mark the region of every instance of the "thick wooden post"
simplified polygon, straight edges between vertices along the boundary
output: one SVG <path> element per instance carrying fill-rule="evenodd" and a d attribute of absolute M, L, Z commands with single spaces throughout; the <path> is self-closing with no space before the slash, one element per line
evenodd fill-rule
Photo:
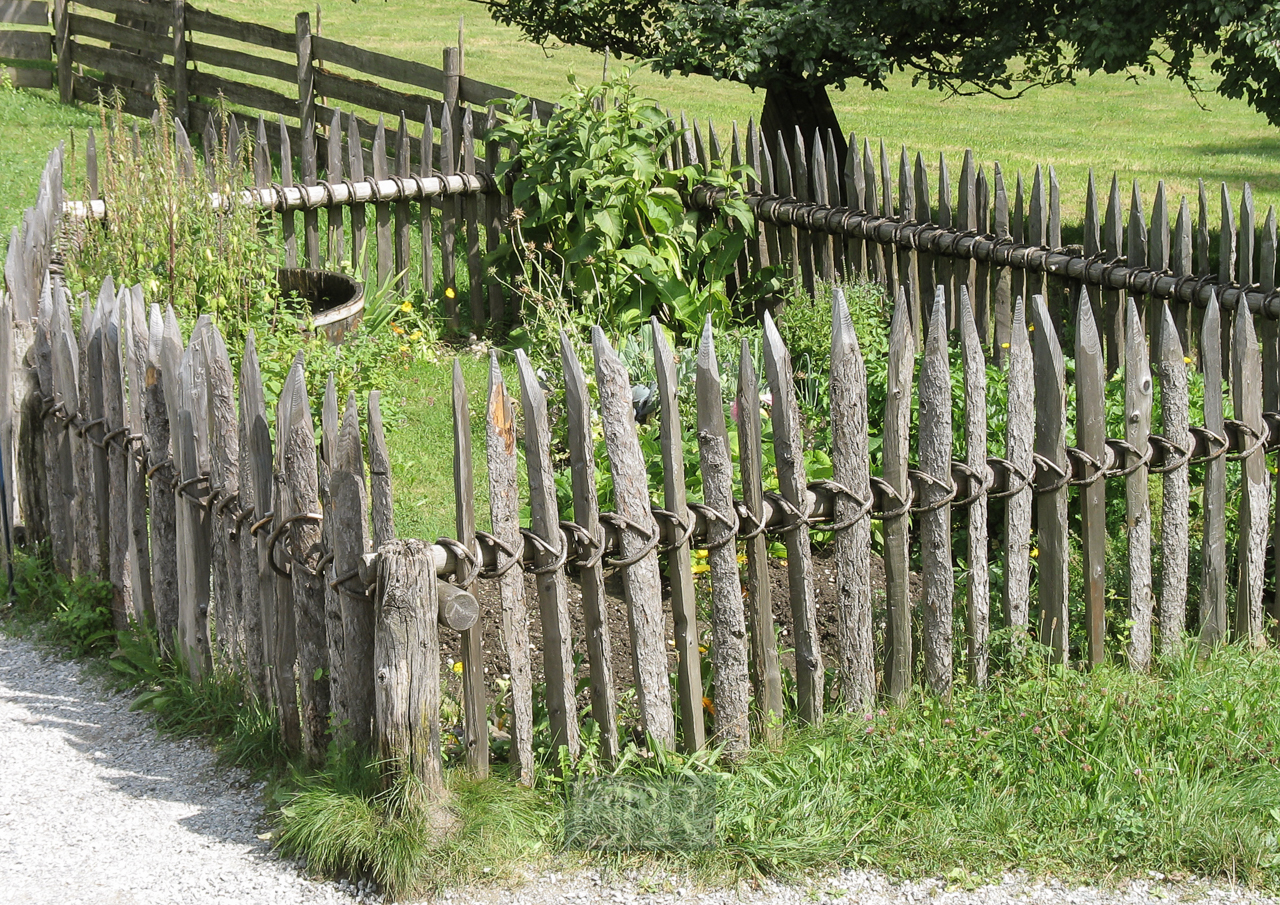
<path fill-rule="evenodd" d="M 1242 463 L 1237 556 L 1238 570 L 1234 636 L 1255 649 L 1264 645 L 1263 620 L 1264 573 L 1266 566 L 1266 544 L 1269 531 L 1268 483 L 1265 446 L 1252 438 L 1265 436 L 1266 428 L 1262 416 L 1262 377 L 1261 354 L 1248 304 L 1239 304 L 1234 317 L 1231 385 L 1236 419 L 1246 427 L 1241 431 L 1244 450 L 1239 455 Z"/>
<path fill-rule="evenodd" d="M 239 440 L 237 427 L 234 379 L 225 342 L 217 327 L 211 323 L 204 347 L 208 380 L 208 406 L 206 414 L 210 453 L 209 502 L 213 541 L 213 557 L 218 584 L 215 611 L 219 651 L 237 667 L 245 661 L 244 644 L 244 605 L 242 601 L 241 543 L 236 527 L 236 506 L 239 494 Z"/>
<path fill-rule="evenodd" d="M 147 455 L 152 573 L 156 626 L 162 651 L 171 657 L 178 618 L 177 538 L 174 488 L 176 475 L 170 444 L 170 421 L 165 396 L 165 384 L 177 376 L 163 377 L 162 352 L 165 327 L 160 305 L 152 303 L 149 313 L 149 335 L 145 380 L 144 433 Z"/>
<path fill-rule="evenodd" d="M 908 478 L 908 457 L 910 434 L 910 416 L 915 350 L 909 307 L 904 293 L 899 291 L 890 326 L 887 401 L 882 443 L 884 480 L 897 498 L 893 513 L 884 519 L 886 595 L 887 616 L 885 681 L 888 696 L 898 704 L 906 699 L 912 683 L 912 644 L 908 546 L 911 494 Z"/>
<path fill-rule="evenodd" d="M 969 576 L 966 591 L 967 653 L 968 676 L 971 683 L 980 688 L 987 683 L 989 660 L 990 601 L 988 506 L 987 489 L 990 472 L 987 463 L 988 452 L 986 363 L 979 329 L 967 289 L 962 287 L 960 291 L 960 317 L 959 322 L 964 373 L 966 463 L 976 478 L 971 478 L 967 519 Z"/>
<path fill-rule="evenodd" d="M 264 517 L 270 503 L 268 487 L 267 497 L 260 506 L 258 484 L 253 463 L 255 453 L 253 436 L 259 416 L 265 429 L 265 407 L 257 361 L 255 336 L 251 329 L 242 358 L 238 390 L 239 414 L 237 425 L 239 454 L 237 473 L 239 498 L 234 527 L 239 539 L 241 562 L 242 643 L 245 675 L 255 695 L 268 702 L 274 699 L 267 667 L 267 646 L 264 625 L 266 619 L 265 594 L 275 585 L 270 581 L 266 590 L 259 572 L 258 548 L 250 528 Z"/>
<path fill-rule="evenodd" d="M 1105 359 L 1092 301 L 1082 287 L 1077 308 L 1076 327 L 1076 445 L 1097 462 L 1105 463 Z M 1090 667 L 1101 665 L 1105 657 L 1105 598 L 1106 544 L 1105 479 L 1100 472 L 1082 487 L 1080 500 L 1084 603 L 1086 634 L 1086 661 Z"/>
<path fill-rule="evenodd" d="M 1168 658 L 1181 653 L 1186 625 L 1186 606 L 1189 564 L 1189 466 L 1185 460 L 1164 471 L 1161 530 L 1162 556 L 1161 586 L 1159 603 L 1160 652 Z M 1175 321 L 1166 303 L 1161 308 L 1161 321 L 1159 367 L 1161 394 L 1162 434 L 1174 448 L 1190 449 L 1192 440 L 1189 428 L 1189 392 L 1188 365 Z"/>
<path fill-rule="evenodd" d="M 1129 659 L 1131 668 L 1136 671 L 1148 671 L 1152 654 L 1152 623 L 1154 599 L 1151 571 L 1152 528 L 1148 484 L 1148 467 L 1144 462 L 1126 477 L 1126 531 L 1129 547 L 1130 603 L 1129 608 L 1130 630 Z M 1125 359 L 1125 440 L 1135 448 L 1140 459 L 1145 457 L 1149 449 L 1150 420 L 1154 393 L 1146 340 L 1135 300 L 1129 297 L 1127 304 Z"/>
<path fill-rule="evenodd" d="M 1064 481 L 1054 480 L 1038 487 L 1037 506 L 1039 641 L 1052 648 L 1054 661 L 1065 664 L 1069 656 L 1068 589 L 1068 562 L 1070 557 L 1067 520 L 1068 488 Z M 1066 453 L 1066 400 L 1065 365 L 1053 318 L 1044 296 L 1038 295 L 1033 298 L 1035 326 L 1034 358 L 1036 406 L 1036 430 L 1035 451 L 1040 460 L 1050 464 L 1050 470 L 1066 473 L 1069 466 Z"/>
<path fill-rule="evenodd" d="M 1018 489 L 1005 498 L 1005 566 L 1004 609 L 1005 625 L 1014 630 L 1013 644 L 1023 644 L 1030 619 L 1030 571 L 1032 487 L 1017 475 L 1032 477 L 1034 465 L 1033 460 L 1035 404 L 1035 388 L 1031 346 L 1026 321 L 1026 307 L 1020 295 L 1015 300 L 1008 352 L 1006 444 L 1005 457 L 1011 465 L 1010 483 Z"/>
<path fill-rule="evenodd" d="M 434 560 L 430 545 L 418 540 L 394 541 L 379 551 L 379 586 L 381 590 L 374 640 L 374 666 L 379 753 L 388 782 L 407 771 L 419 779 L 428 791 L 438 793 L 443 789 L 439 723 L 440 691 L 440 653 L 437 622 L 438 594 Z"/>
<path fill-rule="evenodd" d="M 1200 638 L 1205 644 L 1213 645 L 1227 638 L 1226 571 L 1226 463 L 1223 456 L 1217 456 L 1205 464 L 1204 507 L 1205 520 L 1201 554 L 1202 564 L 1200 612 Z M 1223 372 L 1221 355 L 1219 306 L 1214 292 L 1203 314 L 1200 351 L 1200 361 L 1204 376 L 1204 425 L 1207 430 L 1220 437 L 1224 436 Z"/>
<path fill-rule="evenodd" d="M 368 745 L 373 737 L 376 706 L 375 665 L 376 604 L 357 580 L 363 556 L 369 552 L 367 499 L 357 400 L 353 392 L 347 400 L 337 440 L 337 448 L 329 485 L 334 523 L 332 530 L 335 581 L 338 589 L 344 644 L 344 665 L 346 680 L 345 700 L 349 721 L 347 732 L 358 745 Z"/>

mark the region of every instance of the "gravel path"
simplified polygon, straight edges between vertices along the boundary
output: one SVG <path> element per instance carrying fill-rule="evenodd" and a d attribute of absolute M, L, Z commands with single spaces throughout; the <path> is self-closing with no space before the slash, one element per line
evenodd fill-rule
<path fill-rule="evenodd" d="M 105 694 L 98 682 L 84 677 L 79 664 L 43 656 L 28 642 L 0 635 L 0 902 L 15 905 L 91 903 L 95 905 L 190 905 L 252 903 L 276 905 L 353 905 L 366 898 L 345 885 L 309 881 L 295 864 L 275 858 L 265 842 L 261 790 L 243 774 L 218 769 L 213 755 L 198 743 L 158 738 L 145 714 L 128 712 L 129 698 Z M 445 893 L 439 901 L 453 905 L 543 905 L 602 903 L 613 905 L 694 905 L 852 903 L 860 905 L 1139 905 L 1156 901 L 1213 905 L 1280 905 L 1277 901 L 1229 885 L 1197 881 L 1172 883 L 1159 876 L 1106 889 L 1082 888 L 1012 876 L 1000 884 L 971 890 L 951 889 L 937 879 L 899 885 L 866 871 L 849 871 L 796 887 L 771 884 L 727 890 L 693 890 L 670 878 L 534 872 L 515 890 L 483 885 Z"/>

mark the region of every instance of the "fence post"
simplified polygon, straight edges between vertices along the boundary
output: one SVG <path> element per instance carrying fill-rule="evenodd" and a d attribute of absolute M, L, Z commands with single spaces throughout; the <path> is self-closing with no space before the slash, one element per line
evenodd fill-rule
<path fill-rule="evenodd" d="M 71 47 L 67 13 L 68 0 L 54 0 L 55 49 L 57 56 L 57 74 L 60 103 L 67 105 L 72 104 L 74 99 Z"/>
<path fill-rule="evenodd" d="M 318 177 L 315 138 L 316 125 L 315 119 L 314 66 L 312 55 L 312 36 L 309 13 L 303 12 L 296 15 L 295 22 L 298 90 L 299 94 L 299 116 L 301 131 L 301 144 L 300 148 L 302 176 L 304 185 L 315 185 Z M 317 267 L 319 258 L 318 215 L 314 209 L 308 209 L 304 214 L 305 239 L 308 266 Z"/>
<path fill-rule="evenodd" d="M 182 124 L 184 128 L 190 129 L 189 110 L 189 95 L 187 65 L 187 42 L 185 18 L 186 11 L 185 0 L 173 0 L 172 6 L 173 28 L 173 89 L 174 93 L 173 112 L 175 119 Z"/>

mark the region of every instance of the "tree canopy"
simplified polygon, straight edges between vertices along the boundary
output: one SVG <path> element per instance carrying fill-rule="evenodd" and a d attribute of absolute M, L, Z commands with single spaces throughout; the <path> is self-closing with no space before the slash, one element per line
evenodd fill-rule
<path fill-rule="evenodd" d="M 1013 97 L 1031 88 L 1067 82 L 1082 73 L 1162 74 L 1201 92 L 1192 66 L 1197 57 L 1208 57 L 1218 94 L 1243 99 L 1280 126 L 1280 5 L 1266 0 L 1083 0 L 1079 2 L 1028 3 L 1024 0 L 569 0 L 484 0 L 496 21 L 517 26 L 534 42 L 558 41 L 647 60 L 664 73 L 703 74 L 767 90 L 763 125 L 794 119 L 798 125 L 835 125 L 825 90 L 858 81 L 872 88 L 884 88 L 891 73 L 905 72 L 934 88 L 961 95 L 984 92 Z"/>

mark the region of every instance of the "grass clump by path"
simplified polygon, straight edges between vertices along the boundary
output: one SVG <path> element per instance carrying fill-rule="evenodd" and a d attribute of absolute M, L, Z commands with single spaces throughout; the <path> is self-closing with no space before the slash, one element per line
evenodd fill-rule
<path fill-rule="evenodd" d="M 507 876 L 523 865 L 653 866 L 712 882 L 761 875 L 789 877 L 854 864 L 902 877 L 946 876 L 954 882 L 976 883 L 1013 869 L 1088 882 L 1155 872 L 1224 878 L 1268 890 L 1280 889 L 1280 713 L 1274 706 L 1274 689 L 1280 686 L 1280 653 L 1227 647 L 1162 663 L 1153 676 L 1134 675 L 1118 664 L 1086 673 L 1049 665 L 1035 652 L 1003 670 L 984 692 L 960 685 L 949 703 L 920 696 L 901 707 L 830 717 L 821 727 L 789 730 L 774 749 L 758 748 L 730 769 L 709 754 L 652 756 L 632 750 L 613 774 L 639 781 L 715 780 L 718 792 L 711 849 L 655 853 L 563 852 L 565 801 L 576 779 L 610 774 L 589 756 L 559 780 L 548 770 L 527 790 L 502 775 L 472 783 L 458 768 L 447 771 L 448 796 L 433 802 L 410 778 L 386 783 L 377 763 L 338 744 L 322 770 L 307 772 L 284 757 L 273 722 L 231 675 L 218 673 L 199 686 L 188 681 L 183 664 L 159 665 L 153 638 L 138 630 L 119 637 L 112 670 L 138 693 L 134 706 L 155 711 L 160 728 L 175 735 L 202 735 L 212 740 L 226 759 L 271 777 L 276 813 L 275 844 L 326 874 L 372 877 L 394 894 L 435 890 L 462 882 Z M 5 613 L 9 630 L 45 625 L 44 638 L 75 651 L 105 653 L 108 647 L 79 636 L 54 614 L 98 605 L 101 593 L 48 578 L 40 562 L 20 557 L 17 601 Z"/>

